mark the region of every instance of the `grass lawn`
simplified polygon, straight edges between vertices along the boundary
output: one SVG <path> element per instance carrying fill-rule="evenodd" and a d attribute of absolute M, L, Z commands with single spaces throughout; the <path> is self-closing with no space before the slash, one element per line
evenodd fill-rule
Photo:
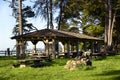
<path fill-rule="evenodd" d="M 31 67 L 19 68 L 13 68 L 12 65 L 14 63 L 15 59 L 14 57 L 0 57 L 0 80 L 120 80 L 120 55 L 115 55 L 117 56 L 109 56 L 105 59 L 99 60 L 92 60 L 93 66 L 91 67 L 85 67 L 87 66 L 81 67 L 71 71 L 69 70 L 64 69 L 64 65 L 67 63 L 65 62 L 69 59 L 56 59 L 52 61 L 50 66 L 39 67 L 35 68 Z"/>

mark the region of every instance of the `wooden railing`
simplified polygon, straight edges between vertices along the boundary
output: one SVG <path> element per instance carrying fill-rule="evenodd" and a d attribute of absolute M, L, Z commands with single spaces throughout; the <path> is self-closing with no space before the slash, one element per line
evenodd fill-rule
<path fill-rule="evenodd" d="M 0 51 L 0 56 L 15 56 L 16 55 L 16 51 L 9 51 L 9 53 L 6 49 L 6 51 L 1 50 L 3 51 Z"/>
<path fill-rule="evenodd" d="M 0 52 L 0 56 L 16 56 L 16 51 L 15 50 L 13 51 L 6 51 L 8 50 L 4 51 L 6 50 L 1 50 Z M 25 51 L 26 54 L 28 54 L 32 51 Z"/>

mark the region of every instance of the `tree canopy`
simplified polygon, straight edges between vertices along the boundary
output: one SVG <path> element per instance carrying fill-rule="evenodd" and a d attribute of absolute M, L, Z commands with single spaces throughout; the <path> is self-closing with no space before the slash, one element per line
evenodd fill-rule
<path fill-rule="evenodd" d="M 120 32 L 117 30 L 120 25 L 119 24 L 119 18 L 120 12 L 119 14 L 120 8 L 120 1 L 118 0 L 96 0 L 98 1 L 94 0 L 51 0 L 53 4 L 52 7 L 53 8 L 52 11 L 55 15 L 55 11 L 57 12 L 58 16 L 53 18 L 55 19 L 58 24 L 58 29 L 61 30 L 67 30 L 71 28 L 69 27 L 73 27 L 75 26 L 81 28 L 82 28 L 83 32 L 89 35 L 94 36 L 100 36 L 104 37 L 105 45 L 105 50 L 108 51 L 112 50 L 113 45 L 116 45 L 118 44 L 119 41 L 117 41 L 117 44 L 115 43 L 113 44 L 117 37 L 114 37 Z"/>
<path fill-rule="evenodd" d="M 22 14 L 23 16 L 23 26 L 25 26 L 29 27 L 26 32 L 32 29 L 32 24 L 27 24 L 27 20 L 26 22 L 25 18 L 36 16 L 41 15 L 46 21 L 47 19 L 47 28 L 54 29 L 55 29 L 54 24 L 55 23 L 57 23 L 57 26 L 56 26 L 58 30 L 71 31 L 78 31 L 79 33 L 79 29 L 76 28 L 78 28 L 82 29 L 82 32 L 89 35 L 93 36 L 102 37 L 104 38 L 105 46 L 105 50 L 108 51 L 113 50 L 114 46 L 117 47 L 120 42 L 119 34 L 120 34 L 119 28 L 120 24 L 119 25 L 120 11 L 120 0 L 35 0 L 34 3 L 34 7 L 33 5 L 31 10 L 31 6 L 27 6 L 22 9 L 24 13 Z M 16 19 L 17 21 L 17 15 L 16 10 L 17 12 L 18 8 L 15 3 L 13 6 L 13 2 L 14 2 L 18 0 L 12 0 L 11 7 L 13 10 L 13 15 Z M 17 30 L 16 28 L 13 30 Z M 32 11 L 33 8 L 34 12 Z M 35 15 L 34 13 L 35 11 Z M 17 28 L 17 25 L 16 26 Z"/>

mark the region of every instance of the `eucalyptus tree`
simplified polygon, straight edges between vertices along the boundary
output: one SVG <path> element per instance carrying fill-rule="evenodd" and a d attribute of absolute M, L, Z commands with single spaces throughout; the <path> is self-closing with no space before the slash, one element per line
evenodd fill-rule
<path fill-rule="evenodd" d="M 106 48 L 105 46 L 107 52 L 108 51 L 112 51 L 113 49 L 113 45 L 112 47 L 113 43 L 112 45 L 113 41 L 113 33 L 114 31 L 113 32 L 115 25 L 117 27 L 119 26 L 115 24 L 119 22 L 116 21 L 118 15 L 119 17 L 120 13 L 119 12 L 120 8 L 120 4 L 119 0 L 113 1 L 115 0 L 105 0 L 105 12 L 106 10 L 105 19 L 105 42 Z"/>
<path fill-rule="evenodd" d="M 23 5 L 22 1 L 26 1 L 24 0 L 11 0 L 13 1 L 4 0 L 10 2 L 10 6 L 8 7 L 11 7 L 13 11 L 12 15 L 16 20 L 16 25 L 13 29 L 13 33 L 15 36 L 25 34 L 23 33 L 27 33 L 33 30 L 37 30 L 36 29 L 32 24 L 33 23 L 27 23 L 27 20 L 25 19 L 29 18 L 34 17 L 34 13 L 31 8 L 32 7 Z M 25 58 L 25 50 L 26 46 L 24 45 L 26 45 L 26 41 L 20 40 L 21 41 L 17 41 L 16 45 L 17 53 L 17 58 Z"/>
<path fill-rule="evenodd" d="M 88 17 L 86 18 L 92 21 L 88 23 L 90 23 L 90 24 L 95 22 L 95 24 L 97 20 L 97 25 L 105 26 L 104 36 L 105 48 L 106 52 L 108 51 L 112 51 L 113 41 L 113 36 L 114 38 L 113 33 L 114 31 L 115 33 L 115 27 L 118 27 L 119 26 L 118 21 L 118 19 L 116 22 L 116 20 L 119 16 L 120 15 L 119 11 L 120 7 L 120 1 L 118 0 L 104 0 L 106 1 L 101 0 L 95 1 L 97 0 L 85 0 L 87 1 L 85 5 L 83 5 L 83 6 L 85 13 L 84 11 L 84 16 L 87 12 Z"/>
<path fill-rule="evenodd" d="M 74 0 L 76 1 L 70 0 L 56 0 L 56 4 L 57 4 L 59 10 L 59 14 L 57 18 L 56 19 L 57 23 L 58 21 L 58 29 L 61 29 L 62 30 L 70 28 L 72 26 L 77 26 L 81 27 L 87 25 L 85 24 L 92 23 L 93 25 L 93 21 L 95 24 L 97 20 L 95 20 L 97 19 L 89 15 L 89 11 L 88 11 L 90 7 L 91 6 L 87 6 L 90 4 L 86 3 L 89 1 L 85 0 L 87 1 L 81 0 Z"/>
<path fill-rule="evenodd" d="M 25 19 L 34 17 L 34 13 L 31 8 L 30 6 L 26 6 L 22 4 L 21 3 L 22 7 L 21 11 L 22 13 L 21 14 L 22 18 L 21 16 L 22 22 L 22 30 L 23 28 L 22 32 L 24 32 L 21 34 L 27 33 L 33 30 L 34 30 L 38 29 L 31 24 L 33 23 L 26 23 L 29 22 Z M 13 10 L 12 16 L 16 19 L 16 23 L 17 23 L 15 27 L 13 29 L 13 34 L 15 35 L 19 35 L 19 30 L 20 32 L 19 27 L 19 23 L 20 25 L 19 20 L 18 16 L 19 17 L 18 15 L 19 13 L 18 12 L 19 8 L 18 4 L 18 0 L 12 0 L 12 4 L 11 2 L 10 6 Z M 24 1 L 26 0 L 21 0 Z"/>
<path fill-rule="evenodd" d="M 25 19 L 34 17 L 34 13 L 31 8 L 30 6 L 25 6 L 22 2 L 27 0 L 18 0 L 20 1 L 16 0 L 8 1 L 10 0 L 3 0 L 9 2 L 10 3 L 9 7 L 11 7 L 13 12 L 12 11 L 12 16 L 16 19 L 16 23 L 17 23 L 15 27 L 13 29 L 13 34 L 15 35 L 19 35 L 20 31 L 18 25 L 20 24 L 19 21 L 19 15 L 22 15 L 21 16 L 22 21 L 22 25 L 23 29 L 22 27 L 23 31 L 22 29 L 23 33 L 31 32 L 29 31 L 33 30 L 37 30 L 38 29 L 31 24 L 33 23 L 26 23 L 29 22 Z M 23 13 L 20 14 L 19 12 L 20 6 L 18 5 L 21 5 L 21 12 Z"/>
<path fill-rule="evenodd" d="M 58 21 L 58 29 L 63 30 L 67 30 L 67 32 L 70 27 L 71 26 L 78 26 L 79 23 L 78 16 L 80 16 L 80 9 L 79 11 L 80 6 L 79 6 L 81 1 L 79 0 L 74 0 L 76 1 L 70 0 L 55 0 L 58 1 L 58 4 L 57 4 L 59 8 L 59 14 L 57 18 L 56 19 L 57 23 Z"/>
<path fill-rule="evenodd" d="M 62 26 L 61 28 L 62 25 L 64 26 L 64 30 L 66 27 L 69 28 L 67 26 L 69 25 L 63 25 L 64 24 L 66 23 L 63 23 L 67 21 L 64 20 L 64 9 L 67 4 L 68 0 L 55 0 L 55 4 L 54 5 L 57 10 L 58 8 L 58 16 L 56 17 L 56 21 L 58 24 L 58 28 L 57 26 L 58 30 L 62 30 Z"/>
<path fill-rule="evenodd" d="M 35 12 L 31 11 L 31 7 L 30 6 L 26 6 L 26 7 L 22 9 L 22 13 L 23 11 L 22 16 L 22 20 L 23 24 L 22 22 L 23 30 L 23 34 L 36 30 L 38 29 L 34 26 L 33 25 L 32 23 L 27 23 L 29 22 L 25 19 L 34 17 L 34 13 Z M 15 32 L 18 32 L 18 28 L 19 30 L 18 25 L 20 24 L 16 24 L 16 27 L 14 27 L 13 32 L 15 35 L 19 35 Z"/>
<path fill-rule="evenodd" d="M 37 0 L 33 2 L 35 3 L 34 4 L 33 8 L 35 12 L 36 15 L 34 16 L 36 17 L 40 15 L 41 15 L 41 17 L 45 19 L 46 21 L 47 19 L 47 28 L 53 29 L 54 28 L 53 23 L 53 0 Z"/>
<path fill-rule="evenodd" d="M 117 7 L 114 9 L 117 10 L 116 12 L 115 25 L 113 29 L 113 39 L 112 44 L 113 42 L 113 47 L 116 52 L 120 51 L 120 50 L 117 49 L 120 49 L 120 45 L 119 47 L 120 43 L 120 34 L 119 36 L 120 32 L 120 23 L 119 25 L 120 21 L 119 18 L 120 20 L 120 1 L 118 0 L 117 3 Z"/>
<path fill-rule="evenodd" d="M 36 0 L 34 5 L 33 7 L 36 14 L 36 17 L 40 15 L 42 15 L 39 17 L 45 18 L 43 19 L 47 20 L 47 28 L 49 28 L 49 25 L 53 30 L 53 20 L 55 19 L 58 24 L 58 30 L 63 30 L 64 28 L 64 30 L 68 29 L 71 24 L 69 23 L 73 21 L 76 22 L 78 22 L 74 19 L 72 18 L 74 18 L 78 15 L 76 14 L 79 14 L 79 10 L 78 12 L 77 6 L 75 6 L 76 4 L 79 5 L 79 0 L 75 1 L 71 0 Z M 57 17 L 52 15 L 54 14 L 58 15 Z M 69 6 L 72 5 L 74 6 Z M 76 8 L 77 10 L 75 10 Z"/>

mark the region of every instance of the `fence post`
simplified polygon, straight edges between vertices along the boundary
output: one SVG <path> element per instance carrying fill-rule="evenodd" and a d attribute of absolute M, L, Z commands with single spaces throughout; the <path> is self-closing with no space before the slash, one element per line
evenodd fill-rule
<path fill-rule="evenodd" d="M 7 53 L 9 57 L 10 55 L 10 48 L 7 48 Z"/>

